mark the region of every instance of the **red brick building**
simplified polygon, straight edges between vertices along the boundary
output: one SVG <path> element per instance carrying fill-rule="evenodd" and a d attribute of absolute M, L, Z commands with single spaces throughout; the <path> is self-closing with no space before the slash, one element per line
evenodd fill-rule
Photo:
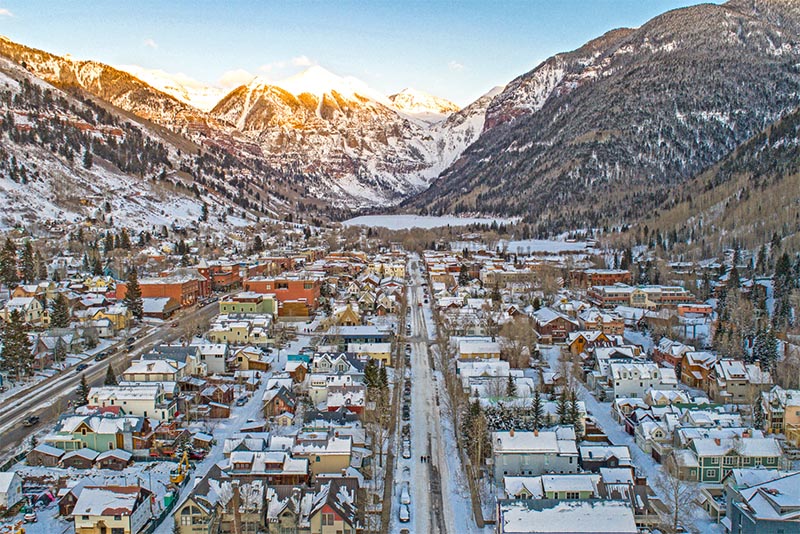
<path fill-rule="evenodd" d="M 192 270 L 184 270 L 180 272 L 175 272 L 152 278 L 144 278 L 139 280 L 142 298 L 173 298 L 183 307 L 187 307 L 196 303 L 198 299 L 207 296 L 210 292 L 207 285 L 207 279 L 197 272 Z M 125 282 L 118 282 L 116 286 L 116 297 L 119 301 L 124 298 L 127 292 L 127 286 Z"/>
<path fill-rule="evenodd" d="M 571 272 L 572 279 L 575 285 L 579 287 L 586 288 L 593 286 L 599 286 L 612 285 L 618 283 L 631 284 L 632 279 L 630 271 L 619 269 L 586 269 L 584 270 L 576 270 Z"/>
<path fill-rule="evenodd" d="M 316 310 L 320 296 L 322 283 L 321 278 L 297 276 L 284 276 L 282 277 L 261 277 L 249 278 L 244 281 L 244 290 L 258 293 L 275 295 L 276 300 L 281 304 L 289 302 L 302 302 L 311 310 Z"/>

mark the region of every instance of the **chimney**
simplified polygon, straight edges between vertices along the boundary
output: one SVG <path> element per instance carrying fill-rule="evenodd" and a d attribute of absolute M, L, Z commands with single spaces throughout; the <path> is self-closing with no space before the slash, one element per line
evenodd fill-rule
<path fill-rule="evenodd" d="M 342 469 L 341 471 L 341 475 L 342 477 L 346 477 L 347 475 L 347 469 Z"/>
<path fill-rule="evenodd" d="M 721 443 L 721 439 L 719 438 L 714 438 L 714 441 L 717 446 L 719 446 Z"/>
<path fill-rule="evenodd" d="M 509 435 L 510 437 L 514 437 L 515 433 L 514 427 L 513 429 L 512 427 L 509 431 Z"/>
<path fill-rule="evenodd" d="M 537 437 L 539 436 L 539 429 L 537 428 L 535 429 L 534 430 L 534 436 Z"/>

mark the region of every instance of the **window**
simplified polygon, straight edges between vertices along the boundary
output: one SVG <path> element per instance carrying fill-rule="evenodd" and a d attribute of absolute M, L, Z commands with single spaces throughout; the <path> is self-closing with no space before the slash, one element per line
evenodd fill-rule
<path fill-rule="evenodd" d="M 323 513 L 322 516 L 322 526 L 330 526 L 334 525 L 334 514 L 328 513 Z"/>
<path fill-rule="evenodd" d="M 121 520 L 121 515 L 115 515 L 114 518 L 114 520 L 118 521 Z"/>
<path fill-rule="evenodd" d="M 579 492 L 566 492 L 566 499 L 578 499 L 580 496 Z"/>
<path fill-rule="evenodd" d="M 288 288 L 288 283 L 286 282 L 280 282 L 276 283 L 276 289 L 280 289 L 287 290 Z"/>
<path fill-rule="evenodd" d="M 84 520 L 88 520 L 89 518 L 89 516 L 87 515 L 83 515 L 82 518 Z"/>
<path fill-rule="evenodd" d="M 124 534 L 124 529 L 122 528 L 112 528 L 111 530 L 111 534 Z"/>

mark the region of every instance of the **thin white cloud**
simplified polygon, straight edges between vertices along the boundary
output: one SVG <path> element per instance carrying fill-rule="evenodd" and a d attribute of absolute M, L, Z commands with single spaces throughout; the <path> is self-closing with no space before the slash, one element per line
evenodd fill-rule
<path fill-rule="evenodd" d="M 448 69 L 451 71 L 456 72 L 463 71 L 466 67 L 461 63 L 457 61 L 453 60 L 452 60 L 448 62 Z"/>
<path fill-rule="evenodd" d="M 311 59 L 304 55 L 292 57 L 291 61 L 292 65 L 300 67 L 307 66 L 311 66 L 315 63 Z"/>
<path fill-rule="evenodd" d="M 148 38 L 143 41 L 143 46 L 153 49 L 157 49 L 158 45 L 152 38 Z"/>
<path fill-rule="evenodd" d="M 14 16 L 12 12 L 9 9 L 5 8 L 0 8 L 0 16 L 7 17 L 12 17 Z"/>
<path fill-rule="evenodd" d="M 217 83 L 224 88 L 233 88 L 250 82 L 256 76 L 244 69 L 236 69 L 224 72 Z"/>
<path fill-rule="evenodd" d="M 279 60 L 261 65 L 258 70 L 267 73 L 271 73 L 284 70 L 290 67 L 309 67 L 317 64 L 307 56 L 303 55 L 293 57 L 288 60 Z"/>

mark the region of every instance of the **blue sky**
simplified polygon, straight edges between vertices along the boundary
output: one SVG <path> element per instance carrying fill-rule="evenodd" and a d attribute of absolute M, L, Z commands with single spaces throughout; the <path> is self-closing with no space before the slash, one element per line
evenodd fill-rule
<path fill-rule="evenodd" d="M 661 12 L 699 2 L 687 0 L 612 0 L 420 1 L 394 2 L 377 0 L 283 1 L 144 0 L 135 2 L 86 0 L 74 1 L 0 0 L 0 33 L 22 43 L 56 53 L 115 64 L 132 64 L 186 75 L 210 84 L 233 85 L 249 74 L 279 80 L 317 63 L 337 74 L 356 76 L 386 95 L 410 86 L 465 105 L 496 85 L 503 85 L 555 53 L 571 50 L 613 28 L 640 25 Z"/>

